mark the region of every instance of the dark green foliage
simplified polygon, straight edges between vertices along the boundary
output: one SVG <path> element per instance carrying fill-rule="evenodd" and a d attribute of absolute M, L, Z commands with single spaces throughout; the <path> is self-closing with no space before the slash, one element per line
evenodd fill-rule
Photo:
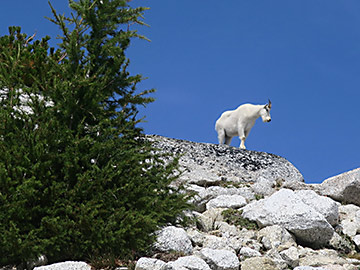
<path fill-rule="evenodd" d="M 225 222 L 229 223 L 229 224 L 237 226 L 241 228 L 245 228 L 250 230 L 254 230 L 258 229 L 258 225 L 254 222 L 242 217 L 242 211 L 237 210 L 233 209 L 227 209 L 222 212 L 222 216 L 223 216 Z"/>
<path fill-rule="evenodd" d="M 38 41 L 21 33 L 19 28 L 10 27 L 10 35 L 0 37 L 0 89 L 6 90 L 1 92 L 0 105 L 0 265 L 19 263 L 33 258 L 43 253 L 52 261 L 101 257 L 107 254 L 122 259 L 144 253 L 154 239 L 154 231 L 160 226 L 172 221 L 188 207 L 184 195 L 169 186 L 177 167 L 176 159 L 168 164 L 164 164 L 160 155 L 155 155 L 150 143 L 143 138 L 142 130 L 137 127 L 137 106 L 150 103 L 153 99 L 145 96 L 154 90 L 136 93 L 136 86 L 143 78 L 139 75 L 131 76 L 127 70 L 130 61 L 124 55 L 132 37 L 139 37 L 136 32 L 129 29 L 132 24 L 139 24 L 144 8 L 130 8 L 125 1 L 113 0 L 82 0 L 78 2 L 69 1 L 74 14 L 69 18 L 59 15 L 53 10 L 53 21 L 63 30 L 58 51 L 48 47 L 48 37 Z M 29 100 L 25 105 L 22 99 L 25 95 Z"/>

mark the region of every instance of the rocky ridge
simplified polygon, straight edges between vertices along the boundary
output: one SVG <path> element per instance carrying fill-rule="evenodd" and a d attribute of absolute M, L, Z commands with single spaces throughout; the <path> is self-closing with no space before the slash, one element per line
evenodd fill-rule
<path fill-rule="evenodd" d="M 358 188 L 360 188 L 360 168 L 328 179 L 321 184 L 305 184 L 302 174 L 286 159 L 272 154 L 245 150 L 227 146 L 192 142 L 156 136 L 147 136 L 161 152 L 181 154 L 179 162 L 182 172 L 175 185 L 184 184 L 187 191 L 195 194 L 192 201 L 196 209 L 186 214 L 192 221 L 188 227 L 170 226 L 161 229 L 151 255 L 138 259 L 135 270 L 264 270 L 270 269 L 321 270 L 360 270 L 360 205 Z M 64 269 L 50 265 L 36 268 L 36 270 Z M 78 263 L 80 268 L 74 267 L 70 269 L 85 269 L 83 264 Z"/>
<path fill-rule="evenodd" d="M 205 269 L 218 270 L 286 269 L 307 270 L 315 269 L 342 270 L 360 270 L 360 257 L 358 253 L 360 246 L 360 202 L 357 190 L 360 186 L 360 168 L 326 180 L 321 184 L 305 184 L 302 174 L 286 159 L 272 154 L 245 150 L 227 146 L 192 142 L 155 136 L 148 137 L 161 152 L 177 153 L 181 155 L 179 163 L 183 173 L 176 184 L 185 184 L 187 190 L 196 194 L 193 201 L 196 210 L 188 214 L 195 220 L 188 228 L 169 226 L 159 231 L 158 240 L 154 247 L 155 255 L 150 258 L 141 258 L 137 263 L 135 270 L 201 270 Z M 173 253 L 173 258 L 164 259 L 163 253 Z M 172 241 L 182 237 L 182 240 Z"/>

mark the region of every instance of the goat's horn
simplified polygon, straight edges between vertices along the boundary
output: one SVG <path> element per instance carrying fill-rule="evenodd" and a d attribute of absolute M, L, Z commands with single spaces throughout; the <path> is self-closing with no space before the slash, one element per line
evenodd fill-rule
<path fill-rule="evenodd" d="M 268 101 L 268 105 L 271 109 L 271 102 L 269 98 Z"/>

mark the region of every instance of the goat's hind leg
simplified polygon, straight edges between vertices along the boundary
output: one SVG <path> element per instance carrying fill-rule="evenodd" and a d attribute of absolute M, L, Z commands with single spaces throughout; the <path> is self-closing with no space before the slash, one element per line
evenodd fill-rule
<path fill-rule="evenodd" d="M 232 141 L 232 137 L 228 136 L 225 134 L 225 143 L 226 145 L 230 145 L 231 141 Z"/>

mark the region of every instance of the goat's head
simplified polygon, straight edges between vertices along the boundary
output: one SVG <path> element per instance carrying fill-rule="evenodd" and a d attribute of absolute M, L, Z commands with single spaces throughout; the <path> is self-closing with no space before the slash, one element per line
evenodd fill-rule
<path fill-rule="evenodd" d="M 272 105 L 270 99 L 268 103 L 269 104 L 267 104 L 261 109 L 260 113 L 261 119 L 262 117 L 263 122 L 269 122 L 271 121 L 271 117 L 270 113 L 271 107 Z"/>

